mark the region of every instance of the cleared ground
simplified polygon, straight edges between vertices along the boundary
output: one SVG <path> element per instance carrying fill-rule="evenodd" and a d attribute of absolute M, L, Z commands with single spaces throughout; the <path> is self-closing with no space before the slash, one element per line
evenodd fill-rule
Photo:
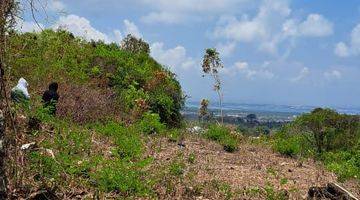
<path fill-rule="evenodd" d="M 224 151 L 220 145 L 201 138 L 197 136 L 188 136 L 183 141 L 184 147 L 179 146 L 177 142 L 171 142 L 166 138 L 150 139 L 147 144 L 149 154 L 155 158 L 154 163 L 149 170 L 159 171 L 159 169 L 181 165 L 182 172 L 175 175 L 168 173 L 157 174 L 158 178 L 162 180 L 157 187 L 157 193 L 163 199 L 280 199 L 284 197 L 291 199 L 305 199 L 309 188 L 313 186 L 324 186 L 328 183 L 333 182 L 338 182 L 335 174 L 329 172 L 319 163 L 312 160 L 299 160 L 282 156 L 274 152 L 268 147 L 248 141 L 243 141 L 240 146 L 239 150 L 234 153 L 228 153 Z M 360 197 L 360 184 L 356 181 L 348 181 L 340 184 L 352 192 L 355 196 Z"/>

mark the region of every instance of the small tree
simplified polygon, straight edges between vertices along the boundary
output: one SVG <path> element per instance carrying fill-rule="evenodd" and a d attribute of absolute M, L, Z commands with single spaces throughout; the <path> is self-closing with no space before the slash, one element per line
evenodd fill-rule
<path fill-rule="evenodd" d="M 139 39 L 135 37 L 130 34 L 128 34 L 122 41 L 120 47 L 121 45 L 121 49 L 128 51 L 135 54 L 143 53 L 150 54 L 150 47 L 148 43 L 147 43 L 143 40 L 141 38 Z"/>
<path fill-rule="evenodd" d="M 205 99 L 202 99 L 201 104 L 200 102 L 199 116 L 199 120 L 200 118 L 203 123 L 204 119 L 208 119 L 210 116 L 209 109 L 208 111 L 209 100 Z"/>
<path fill-rule="evenodd" d="M 355 145 L 356 140 L 356 136 L 360 121 L 357 116 L 351 116 L 343 114 L 340 114 L 333 110 L 329 109 L 315 108 L 311 113 L 303 115 L 297 118 L 296 122 L 301 128 L 310 133 L 314 141 L 313 142 L 316 148 L 317 153 L 320 154 L 325 151 L 342 148 L 347 148 L 351 146 Z"/>
<path fill-rule="evenodd" d="M 213 77 L 214 81 L 215 81 L 213 89 L 217 92 L 219 100 L 220 113 L 221 117 L 221 123 L 223 123 L 223 110 L 222 105 L 223 101 L 222 84 L 219 74 L 219 69 L 223 68 L 223 65 L 218 53 L 216 49 L 212 48 L 207 48 L 203 59 L 202 68 L 204 73 L 209 75 Z"/>

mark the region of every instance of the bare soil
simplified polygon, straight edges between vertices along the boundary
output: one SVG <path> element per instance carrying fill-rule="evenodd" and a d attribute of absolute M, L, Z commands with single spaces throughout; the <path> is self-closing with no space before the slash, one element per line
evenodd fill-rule
<path fill-rule="evenodd" d="M 347 189 L 357 197 L 360 197 L 360 186 L 359 182 L 354 180 L 343 183 L 339 183 L 335 174 L 328 171 L 319 163 L 312 160 L 300 160 L 283 156 L 275 152 L 265 145 L 254 144 L 248 141 L 243 141 L 240 146 L 239 150 L 233 153 L 228 153 L 218 144 L 196 136 L 188 136 L 183 141 L 184 147 L 179 146 L 177 142 L 171 142 L 164 138 L 150 139 L 147 144 L 149 154 L 154 157 L 155 161 L 151 168 L 155 171 L 163 169 L 180 159 L 185 163 L 184 173 L 180 176 L 176 177 L 172 176 L 168 173 L 157 174 L 162 181 L 157 188 L 157 192 L 161 199 L 276 199 L 281 198 L 277 194 L 281 193 L 288 199 L 306 199 L 309 188 L 315 186 L 324 186 L 329 183 L 335 182 Z M 195 155 L 195 161 L 192 163 L 188 161 L 190 155 Z"/>

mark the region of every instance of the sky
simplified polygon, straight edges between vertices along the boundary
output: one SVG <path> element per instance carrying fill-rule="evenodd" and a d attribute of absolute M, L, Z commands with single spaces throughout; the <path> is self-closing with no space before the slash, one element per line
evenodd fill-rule
<path fill-rule="evenodd" d="M 102 40 L 108 43 L 114 42 L 119 43 L 127 33 L 142 38 L 150 44 L 152 57 L 176 73 L 186 95 L 190 97 L 187 101 L 198 101 L 204 97 L 217 102 L 217 95 L 212 89 L 213 80 L 209 77 L 202 77 L 201 62 L 206 48 L 217 48 L 225 67 L 220 71 L 225 102 L 240 103 L 327 106 L 360 107 L 360 1 L 356 0 L 337 1 L 321 0 L 185 0 L 178 1 L 162 0 L 41 0 L 42 5 L 38 5 L 36 16 L 42 28 L 65 29 L 86 40 Z M 19 21 L 17 29 L 23 32 L 41 31 L 30 15 L 29 7 L 23 5 L 23 19 Z"/>

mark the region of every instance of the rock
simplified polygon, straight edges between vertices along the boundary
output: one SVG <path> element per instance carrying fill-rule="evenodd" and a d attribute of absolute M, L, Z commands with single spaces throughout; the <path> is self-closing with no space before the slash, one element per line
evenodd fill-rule
<path fill-rule="evenodd" d="M 198 126 L 195 126 L 191 128 L 186 129 L 189 130 L 187 131 L 193 134 L 198 134 L 204 131 L 203 128 L 202 128 Z"/>
<path fill-rule="evenodd" d="M 23 150 L 27 150 L 32 148 L 37 144 L 34 142 L 33 142 L 26 144 L 22 145 L 20 149 Z"/>
<path fill-rule="evenodd" d="M 55 159 L 55 156 L 52 150 L 50 149 L 45 149 L 46 153 L 54 159 Z"/>

